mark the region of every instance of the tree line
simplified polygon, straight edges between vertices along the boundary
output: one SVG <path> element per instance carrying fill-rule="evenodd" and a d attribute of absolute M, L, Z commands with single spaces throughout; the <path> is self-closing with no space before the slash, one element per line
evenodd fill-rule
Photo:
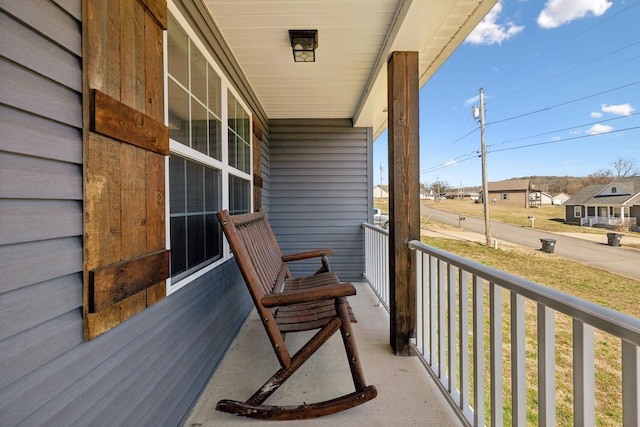
<path fill-rule="evenodd" d="M 597 171 L 584 177 L 564 176 L 528 176 L 515 178 L 511 178 L 512 180 L 519 179 L 528 179 L 535 189 L 552 194 L 565 193 L 572 196 L 590 184 L 606 184 L 616 179 L 640 176 L 640 170 L 635 159 L 629 159 L 619 158 L 610 164 L 611 168 L 605 168 Z M 422 188 L 443 194 L 450 191 L 456 190 L 456 188 L 449 185 L 447 181 L 437 179 L 432 183 L 420 183 Z"/>

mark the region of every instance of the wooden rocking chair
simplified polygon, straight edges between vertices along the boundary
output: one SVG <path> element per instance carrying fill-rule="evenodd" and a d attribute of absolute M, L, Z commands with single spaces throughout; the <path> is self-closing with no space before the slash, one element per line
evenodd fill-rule
<path fill-rule="evenodd" d="M 362 404 L 377 396 L 376 386 L 366 385 L 350 323 L 355 320 L 347 301 L 346 296 L 357 294 L 351 283 L 341 283 L 335 273 L 331 272 L 327 258 L 333 252 L 328 249 L 283 256 L 266 217 L 263 212 L 231 216 L 228 211 L 218 212 L 219 219 L 281 367 L 268 381 L 245 402 L 223 399 L 215 406 L 218 411 L 260 419 L 280 420 L 306 419 L 332 414 Z M 355 388 L 352 393 L 326 401 L 296 406 L 271 406 L 262 404 L 272 394 L 326 342 L 338 329 L 341 333 Z M 313 276 L 293 278 L 285 262 L 320 257 L 323 264 Z M 295 355 L 291 356 L 285 343 L 283 334 L 320 329 Z"/>

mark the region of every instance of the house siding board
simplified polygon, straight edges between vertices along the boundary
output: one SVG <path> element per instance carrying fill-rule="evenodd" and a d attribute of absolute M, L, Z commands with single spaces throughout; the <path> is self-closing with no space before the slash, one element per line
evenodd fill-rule
<path fill-rule="evenodd" d="M 18 109 L 78 128 L 82 127 L 82 103 L 81 96 L 78 92 L 60 85 L 44 77 L 23 68 L 15 64 L 0 59 L 0 73 L 3 77 L 3 86 L 0 95 L 0 103 L 13 106 Z M 48 102 L 43 102 L 44 98 Z"/>
<path fill-rule="evenodd" d="M 2 218 L 2 225 L 0 229 L 0 245 L 19 243 L 77 236 L 82 235 L 82 206 L 81 201 L 74 201 L 54 200 L 50 201 L 34 200 L 4 200 L 0 205 L 0 218 Z"/>
<path fill-rule="evenodd" d="M 81 0 L 57 0 L 53 2 L 28 2 L 2 1 L 0 19 L 18 46 L 3 46 L 0 61 L 3 78 L 0 90 L 0 258 L 0 355 L 0 426 L 114 425 L 113 419 L 123 420 L 122 425 L 152 426 L 181 424 L 253 306 L 235 262 L 231 260 L 93 341 L 84 343 L 82 325 L 82 127 L 81 95 L 75 82 L 81 67 Z M 32 52 L 19 52 L 31 46 L 47 47 L 50 51 L 42 58 L 59 58 L 51 62 L 41 58 L 36 65 Z M 68 67 L 75 64 L 75 72 Z"/>
<path fill-rule="evenodd" d="M 78 92 L 82 91 L 82 74 L 77 56 L 58 48 L 55 43 L 42 37 L 23 25 L 5 15 L 0 15 L 0 39 L 4 41 L 0 46 L 0 55 L 25 68 Z"/>
<path fill-rule="evenodd" d="M 343 119 L 297 120 L 278 119 L 270 121 L 270 221 L 284 254 L 313 249 L 319 246 L 333 248 L 334 254 L 330 260 L 332 268 L 343 280 L 361 280 L 364 260 L 364 245 L 361 224 L 367 221 L 370 196 L 368 172 L 372 142 L 370 130 L 365 128 L 353 128 L 350 120 Z M 317 260 L 295 262 L 290 266 L 293 274 L 304 274 L 317 269 Z"/>
<path fill-rule="evenodd" d="M 77 164 L 82 164 L 82 146 L 81 142 L 82 134 L 80 129 L 68 126 L 29 114 L 29 113 L 8 108 L 0 105 L 0 126 L 3 130 L 0 134 L 0 150 L 9 153 L 13 153 Z"/>

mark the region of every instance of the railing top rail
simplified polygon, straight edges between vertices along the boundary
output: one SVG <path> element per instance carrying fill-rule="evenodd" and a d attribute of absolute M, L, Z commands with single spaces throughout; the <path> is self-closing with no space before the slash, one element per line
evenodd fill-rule
<path fill-rule="evenodd" d="M 387 235 L 389 234 L 389 231 L 381 227 L 379 227 L 369 223 L 362 223 L 362 227 L 364 228 L 368 228 Z"/>
<path fill-rule="evenodd" d="M 627 315 L 591 302 L 578 298 L 487 266 L 424 244 L 415 240 L 408 243 L 410 248 L 431 255 L 461 269 L 510 291 L 513 291 L 529 299 L 593 326 L 604 331 L 640 346 L 640 319 Z"/>

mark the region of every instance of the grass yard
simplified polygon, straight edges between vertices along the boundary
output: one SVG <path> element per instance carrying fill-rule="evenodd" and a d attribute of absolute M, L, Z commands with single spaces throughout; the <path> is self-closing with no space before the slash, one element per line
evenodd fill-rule
<path fill-rule="evenodd" d="M 627 314 L 636 317 L 640 317 L 640 305 L 637 301 L 640 293 L 640 281 L 630 279 L 592 268 L 548 254 L 524 248 L 505 246 L 497 250 L 474 243 L 449 239 L 424 237 L 425 243 L 492 267 Z M 596 330 L 596 408 L 597 426 L 621 425 L 622 420 L 621 401 L 620 354 L 621 350 L 620 340 Z M 568 317 L 557 313 L 556 318 L 556 376 L 557 426 L 573 425 L 572 392 L 572 320 Z M 526 302 L 527 399 L 527 425 L 537 425 L 537 374 L 536 307 L 534 303 Z M 504 407 L 505 425 L 511 424 L 510 387 L 510 369 L 508 357 L 504 357 Z M 503 296 L 503 321 L 509 322 L 509 297 L 506 290 Z M 503 355 L 508 355 L 510 348 L 510 336 L 505 327 L 503 335 Z M 488 323 L 488 312 L 484 316 Z M 489 377 L 484 379 L 488 386 Z M 489 361 L 487 352 L 484 359 Z M 490 413 L 490 406 L 485 411 Z"/>

